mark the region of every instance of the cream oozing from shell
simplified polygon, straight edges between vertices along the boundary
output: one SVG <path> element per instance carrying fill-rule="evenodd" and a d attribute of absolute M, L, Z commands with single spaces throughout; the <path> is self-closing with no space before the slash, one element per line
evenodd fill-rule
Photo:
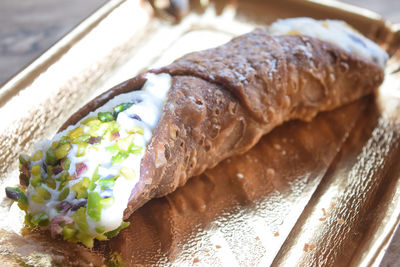
<path fill-rule="evenodd" d="M 60 211 L 60 203 L 64 202 L 79 208 L 81 202 L 89 201 L 82 198 L 77 198 L 77 193 L 73 190 L 73 186 L 81 182 L 86 176 L 91 182 L 97 173 L 100 178 L 91 192 L 95 192 L 102 198 L 113 198 L 113 204 L 101 208 L 101 220 L 95 220 L 86 212 L 86 218 L 89 228 L 86 234 L 92 237 L 98 236 L 100 232 L 104 233 L 114 230 L 120 226 L 123 220 L 123 213 L 127 206 L 131 192 L 138 181 L 140 173 L 140 163 L 149 142 L 161 116 L 166 97 L 171 84 L 171 76 L 167 74 L 146 74 L 147 80 L 142 89 L 116 96 L 101 107 L 87 115 L 76 124 L 57 134 L 53 139 L 40 142 L 37 146 L 35 152 L 42 151 L 42 157 L 38 160 L 30 162 L 30 168 L 35 165 L 41 166 L 42 182 L 39 186 L 50 192 L 50 199 L 45 199 L 42 204 L 32 199 L 39 193 L 31 183 L 27 188 L 28 207 L 27 212 L 32 216 L 43 213 L 48 214 L 50 223 L 57 216 L 73 217 L 77 209 L 69 208 L 66 212 Z M 82 127 L 85 135 L 91 130 L 89 126 L 81 124 L 91 118 L 97 118 L 100 112 L 112 112 L 114 107 L 123 103 L 134 103 L 129 108 L 119 113 L 114 121 L 119 125 L 118 133 L 101 137 L 101 141 L 92 145 L 85 145 L 85 154 L 78 156 L 81 145 L 72 143 L 67 157 L 70 161 L 68 172 L 70 176 L 77 179 L 68 178 L 67 184 L 60 190 L 60 177 L 65 171 L 51 177 L 56 181 L 56 187 L 52 188 L 45 182 L 48 177 L 44 168 L 46 159 L 45 152 L 49 150 L 54 142 L 58 142 L 63 136 L 67 136 L 75 129 Z M 117 145 L 118 140 L 130 140 L 130 152 L 123 154 L 124 159 L 117 163 L 113 163 L 119 152 L 114 147 L 120 148 L 124 143 Z M 107 180 L 109 176 L 114 182 L 110 180 L 102 183 L 110 182 L 109 187 L 100 185 L 100 181 Z M 69 188 L 69 192 L 61 201 L 60 196 L 65 188 Z M 82 231 L 75 221 L 73 228 Z M 123 170 L 128 170 L 125 178 Z M 83 203 L 81 207 L 86 207 L 87 203 Z M 96 231 L 100 226 L 102 230 Z M 113 140 L 114 135 L 117 139 Z"/>
<path fill-rule="evenodd" d="M 288 19 L 280 19 L 270 25 L 269 32 L 273 35 L 306 35 L 336 45 L 346 51 L 357 55 L 361 57 L 374 62 L 384 69 L 388 58 L 388 54 L 384 51 L 375 43 L 361 34 L 343 21 L 333 20 L 315 20 L 311 18 L 290 18 Z"/>

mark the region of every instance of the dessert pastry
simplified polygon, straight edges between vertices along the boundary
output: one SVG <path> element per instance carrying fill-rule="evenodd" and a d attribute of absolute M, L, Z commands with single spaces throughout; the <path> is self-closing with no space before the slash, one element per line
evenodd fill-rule
<path fill-rule="evenodd" d="M 90 102 L 68 120 L 53 139 L 40 142 L 32 156 L 20 156 L 20 178 L 21 188 L 6 188 L 7 196 L 17 201 L 20 207 L 26 211 L 26 224 L 33 226 L 49 227 L 52 236 L 61 235 L 65 240 L 81 242 L 89 247 L 93 247 L 93 239 L 104 240 L 114 236 L 130 223 L 122 221 L 151 198 L 164 196 L 186 183 L 187 179 L 212 167 L 225 158 L 248 151 L 265 134 L 284 122 L 293 119 L 311 120 L 319 111 L 330 110 L 373 92 L 383 80 L 383 69 L 388 56 L 378 46 L 342 22 L 334 21 L 317 21 L 305 18 L 276 21 L 269 29 L 257 29 L 216 48 L 189 54 L 162 68 L 148 71 L 111 89 Z"/>

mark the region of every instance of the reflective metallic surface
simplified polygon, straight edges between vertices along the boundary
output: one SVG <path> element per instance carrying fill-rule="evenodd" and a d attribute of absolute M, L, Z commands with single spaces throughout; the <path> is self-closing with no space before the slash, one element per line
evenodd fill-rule
<path fill-rule="evenodd" d="M 2 119 L 0 135 L 0 178 L 1 182 L 0 199 L 0 260 L 7 263 L 51 266 L 58 262 L 64 265 L 100 265 L 121 260 L 127 264 L 241 266 L 292 265 L 378 265 L 400 218 L 399 194 L 400 189 L 398 160 L 400 151 L 398 145 L 400 136 L 399 107 L 400 88 L 399 60 L 395 52 L 400 44 L 400 35 L 394 26 L 386 24 L 375 15 L 367 12 L 360 15 L 341 9 L 333 1 L 328 7 L 314 2 L 284 1 L 192 1 L 189 13 L 178 23 L 164 8 L 162 1 L 111 1 L 0 89 L 0 115 Z M 167 197 L 153 200 L 137 211 L 131 218 L 131 226 L 110 242 L 99 243 L 92 252 L 80 245 L 50 239 L 46 233 L 30 233 L 23 235 L 23 213 L 5 197 L 4 186 L 17 184 L 17 154 L 32 152 L 34 143 L 43 138 L 50 138 L 67 117 L 93 96 L 149 67 L 161 66 L 186 53 L 222 44 L 232 37 L 249 31 L 256 26 L 267 25 L 277 17 L 307 16 L 344 19 L 368 36 L 383 45 L 392 55 L 385 83 L 375 97 L 369 97 L 331 112 L 323 113 L 309 123 L 294 121 L 281 126 L 266 136 L 249 153 L 229 159 L 198 177 L 192 178 L 186 185 Z"/>

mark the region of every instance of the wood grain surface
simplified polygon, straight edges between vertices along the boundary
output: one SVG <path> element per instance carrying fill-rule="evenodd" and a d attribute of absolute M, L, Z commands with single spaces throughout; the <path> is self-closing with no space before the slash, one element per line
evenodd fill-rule
<path fill-rule="evenodd" d="M 0 0 L 0 85 L 5 83 L 12 76 L 39 56 L 58 40 L 105 3 L 107 0 Z M 400 1 L 394 0 L 344 0 L 343 2 L 366 8 L 381 14 L 383 18 L 394 23 L 400 23 Z M 400 266 L 399 256 L 400 254 L 400 232 L 398 231 L 393 240 L 380 266 Z"/>
<path fill-rule="evenodd" d="M 27 65 L 45 51 L 53 44 L 107 1 L 105 0 L 5 0 L 0 0 L 0 85 L 2 84 L 22 68 Z"/>

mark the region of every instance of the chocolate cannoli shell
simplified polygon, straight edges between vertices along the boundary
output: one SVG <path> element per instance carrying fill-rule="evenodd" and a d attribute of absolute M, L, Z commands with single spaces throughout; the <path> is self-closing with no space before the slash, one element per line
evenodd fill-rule
<path fill-rule="evenodd" d="M 265 134 L 284 122 L 293 119 L 311 120 L 318 112 L 333 109 L 370 93 L 383 81 L 383 71 L 376 63 L 348 53 L 334 45 L 307 36 L 271 36 L 266 29 L 259 29 L 236 38 L 226 44 L 219 47 L 186 55 L 168 66 L 150 71 L 156 73 L 169 73 L 172 77 L 172 82 L 160 121 L 147 148 L 141 163 L 141 171 L 139 181 L 133 190 L 129 204 L 125 212 L 125 218 L 153 197 L 160 197 L 172 192 L 179 186 L 184 185 L 189 178 L 202 172 L 228 157 L 246 152 Z M 89 112 L 97 108 L 117 94 L 140 89 L 145 81 L 144 73 L 117 86 L 95 99 L 71 117 L 61 129 L 75 123 Z"/>

